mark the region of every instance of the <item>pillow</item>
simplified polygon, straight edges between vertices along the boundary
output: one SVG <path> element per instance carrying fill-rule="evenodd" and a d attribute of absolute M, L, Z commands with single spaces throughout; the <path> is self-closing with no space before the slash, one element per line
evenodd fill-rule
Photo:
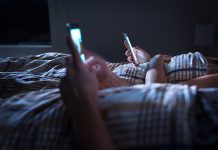
<path fill-rule="evenodd" d="M 145 82 L 145 78 L 147 69 L 139 68 L 141 67 L 136 67 L 134 64 L 130 63 L 124 63 L 126 64 L 121 64 L 114 68 L 112 71 L 114 73 L 122 79 L 131 85 L 140 84 L 144 84 Z"/>
<path fill-rule="evenodd" d="M 107 62 L 106 61 L 107 65 L 112 72 L 116 67 L 117 67 L 124 64 L 127 64 L 127 62 L 119 62 L 117 63 Z"/>
<path fill-rule="evenodd" d="M 176 56 L 172 57 L 170 62 L 169 64 L 165 64 L 165 69 L 167 77 L 167 81 L 170 83 L 178 83 L 190 80 L 198 77 L 203 76 L 207 74 L 208 64 L 207 60 L 201 53 L 197 52 L 193 53 L 183 54 Z"/>

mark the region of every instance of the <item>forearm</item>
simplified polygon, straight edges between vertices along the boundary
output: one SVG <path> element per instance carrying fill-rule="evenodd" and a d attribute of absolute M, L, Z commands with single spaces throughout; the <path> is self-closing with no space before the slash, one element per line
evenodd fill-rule
<path fill-rule="evenodd" d="M 121 79 L 115 74 L 111 72 L 111 73 L 106 81 L 105 81 L 101 83 L 100 82 L 99 89 L 103 89 L 112 87 L 123 86 L 127 86 L 128 84 L 128 83 Z"/>
<path fill-rule="evenodd" d="M 73 127 L 77 127 L 76 128 L 78 143 L 78 149 L 86 149 L 103 150 L 101 149 L 108 150 L 106 149 L 110 150 L 115 149 L 111 139 L 105 126 L 99 110 L 96 105 L 92 104 L 88 105 L 87 104 L 85 110 L 79 112 L 78 116 L 75 118 L 72 114 L 72 119 Z"/>
<path fill-rule="evenodd" d="M 154 57 L 153 57 L 150 62 L 150 66 L 149 69 L 146 74 L 146 83 L 166 83 L 167 81 L 167 80 L 164 67 L 164 61 L 161 55 L 159 55 Z"/>
<path fill-rule="evenodd" d="M 184 82 L 182 83 L 185 84 L 186 84 L 190 86 L 195 85 L 199 88 L 205 88 L 214 87 L 218 87 L 218 72 L 217 74 L 213 74 L 200 77 Z"/>

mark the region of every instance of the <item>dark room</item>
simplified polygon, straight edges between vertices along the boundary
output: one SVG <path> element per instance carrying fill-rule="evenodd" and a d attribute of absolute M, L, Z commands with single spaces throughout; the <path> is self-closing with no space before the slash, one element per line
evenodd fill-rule
<path fill-rule="evenodd" d="M 43 150 L 56 150 L 89 149 L 98 150 L 129 149 L 211 149 L 218 146 L 218 0 L 212 0 L 18 0 L 0 0 L 0 7 L 0 150 L 28 150 L 32 149 Z"/>

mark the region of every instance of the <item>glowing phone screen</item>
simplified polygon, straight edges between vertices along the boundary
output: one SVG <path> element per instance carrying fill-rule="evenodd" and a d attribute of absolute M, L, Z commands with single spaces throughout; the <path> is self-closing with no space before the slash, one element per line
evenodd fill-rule
<path fill-rule="evenodd" d="M 82 61 L 85 62 L 85 56 L 82 50 L 82 46 L 81 48 L 82 42 L 82 37 L 80 27 L 79 29 L 78 24 L 75 24 L 67 23 L 66 26 L 68 28 L 68 32 L 70 35 L 71 39 L 75 45 L 77 49 L 77 50 L 80 55 Z"/>
<path fill-rule="evenodd" d="M 79 53 L 82 61 L 85 62 L 85 56 L 82 52 L 81 43 L 82 45 L 82 39 L 81 30 L 78 28 L 71 28 L 70 32 L 72 41 L 73 41 L 77 48 L 77 50 Z"/>

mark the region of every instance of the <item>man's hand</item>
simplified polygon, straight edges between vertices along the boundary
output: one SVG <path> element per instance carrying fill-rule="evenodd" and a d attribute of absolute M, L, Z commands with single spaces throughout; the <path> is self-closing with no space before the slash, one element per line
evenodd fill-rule
<path fill-rule="evenodd" d="M 138 60 L 139 64 L 145 63 L 149 61 L 150 61 L 150 55 L 143 49 L 138 46 L 134 47 L 133 48 L 133 49 L 135 53 Z M 134 63 L 133 58 L 132 52 L 131 52 L 126 43 L 125 41 L 124 44 L 127 49 L 125 53 L 125 54 L 127 57 L 127 61 L 133 63 Z"/>
<path fill-rule="evenodd" d="M 85 52 L 87 59 L 85 63 L 85 66 L 90 69 L 95 71 L 96 74 L 98 79 L 99 83 L 100 84 L 106 81 L 112 74 L 111 70 L 108 67 L 105 60 L 99 56 L 89 51 L 85 51 Z"/>
<path fill-rule="evenodd" d="M 106 149 L 111 150 L 115 149 L 112 141 L 104 124 L 103 119 L 100 113 L 100 111 L 97 107 L 96 103 L 98 90 L 98 79 L 97 75 L 103 67 L 102 66 L 104 63 L 98 60 L 97 63 L 94 63 L 96 59 L 90 57 L 84 65 L 82 62 L 79 55 L 76 50 L 75 46 L 68 37 L 67 39 L 67 43 L 72 53 L 72 59 L 70 56 L 67 60 L 67 70 L 66 75 L 61 81 L 60 85 L 60 89 L 63 101 L 65 105 L 70 113 L 73 127 L 76 127 L 77 131 L 77 149 L 90 149 L 99 150 Z M 99 77 L 104 78 L 105 75 L 100 74 Z"/>
<path fill-rule="evenodd" d="M 65 105 L 71 112 L 76 117 L 80 116 L 79 114 L 82 110 L 86 108 L 86 105 L 94 104 L 96 103 L 98 88 L 98 81 L 95 70 L 92 68 L 87 68 L 82 62 L 78 53 L 77 52 L 75 47 L 69 38 L 67 38 L 67 42 L 68 46 L 72 53 L 72 59 L 71 57 L 67 58 L 66 67 L 66 76 L 62 78 L 60 85 L 61 94 Z"/>
<path fill-rule="evenodd" d="M 86 66 L 87 67 L 94 70 L 98 79 L 99 83 L 99 89 L 103 89 L 118 86 L 126 86 L 127 84 L 126 82 L 121 79 L 110 70 L 107 65 L 105 60 L 104 59 L 89 51 L 85 51 L 85 52 L 87 59 L 85 64 Z"/>

